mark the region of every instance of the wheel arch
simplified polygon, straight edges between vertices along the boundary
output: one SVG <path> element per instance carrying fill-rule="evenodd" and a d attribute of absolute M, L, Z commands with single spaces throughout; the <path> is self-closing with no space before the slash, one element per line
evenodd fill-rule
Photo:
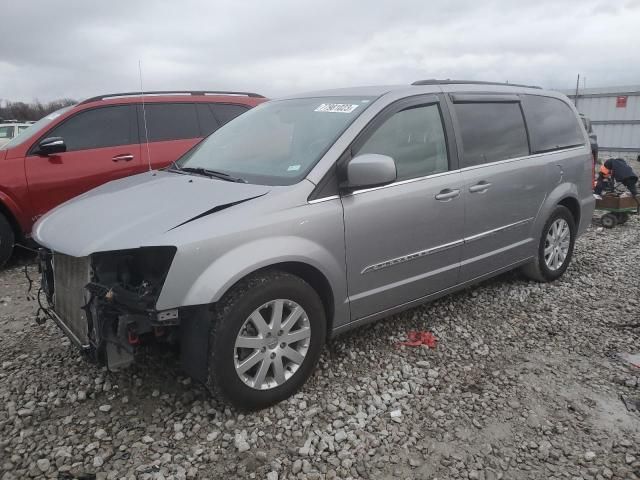
<path fill-rule="evenodd" d="M 329 337 L 332 331 L 335 312 L 335 297 L 330 283 L 326 276 L 318 269 L 310 264 L 298 261 L 279 262 L 259 270 L 281 270 L 301 278 L 313 288 L 319 296 L 323 304 L 327 322 L 327 337 Z"/>
<path fill-rule="evenodd" d="M 7 220 L 11 226 L 13 230 L 16 240 L 24 238 L 23 229 L 18 221 L 16 216 L 5 200 L 4 196 L 0 191 L 0 212 Z"/>
<path fill-rule="evenodd" d="M 577 229 L 579 227 L 581 218 L 581 210 L 579 201 L 575 197 L 571 196 L 566 196 L 559 201 L 558 204 L 567 208 L 571 213 L 573 218 Z"/>
<path fill-rule="evenodd" d="M 313 288 L 319 296 L 324 308 L 327 324 L 327 337 L 331 336 L 335 313 L 335 298 L 333 290 L 329 281 L 325 274 L 316 267 L 308 263 L 301 261 L 282 261 L 263 266 L 246 273 L 221 293 L 220 298 L 245 279 L 258 273 L 273 270 L 283 271 L 301 278 Z"/>

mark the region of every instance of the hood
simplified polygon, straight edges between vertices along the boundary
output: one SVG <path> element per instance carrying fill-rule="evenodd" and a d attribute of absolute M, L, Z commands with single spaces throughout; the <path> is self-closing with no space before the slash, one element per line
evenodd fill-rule
<path fill-rule="evenodd" d="M 193 175 L 185 175 L 157 170 L 107 183 L 59 206 L 42 217 L 34 226 L 33 237 L 40 245 L 65 254 L 80 257 L 101 251 L 119 250 L 153 244 L 159 236 L 186 223 L 266 194 L 270 188 L 265 186 L 236 183 Z"/>

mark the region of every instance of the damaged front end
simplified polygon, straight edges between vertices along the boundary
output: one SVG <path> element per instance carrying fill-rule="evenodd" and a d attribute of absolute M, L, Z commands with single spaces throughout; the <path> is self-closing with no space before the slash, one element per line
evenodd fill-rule
<path fill-rule="evenodd" d="M 137 347 L 149 341 L 176 342 L 178 338 L 179 310 L 156 311 L 155 306 L 176 251 L 176 247 L 145 247 L 135 249 L 96 253 L 86 257 L 74 257 L 46 250 L 40 251 L 40 264 L 42 276 L 42 288 L 48 303 L 47 313 L 77 346 L 81 348 L 92 360 L 107 365 L 110 370 L 120 369 L 132 363 Z"/>

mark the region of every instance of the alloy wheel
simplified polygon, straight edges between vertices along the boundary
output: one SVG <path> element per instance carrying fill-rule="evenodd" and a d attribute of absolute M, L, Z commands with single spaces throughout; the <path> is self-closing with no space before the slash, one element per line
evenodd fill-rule
<path fill-rule="evenodd" d="M 234 348 L 234 364 L 237 375 L 249 387 L 260 390 L 267 390 L 280 386 L 293 376 L 305 359 L 311 341 L 311 328 L 308 316 L 304 309 L 294 301 L 285 299 L 276 299 L 265 303 L 254 311 L 244 322 L 237 335 Z"/>
<path fill-rule="evenodd" d="M 544 258 L 546 266 L 552 271 L 556 271 L 562 267 L 569 253 L 571 242 L 571 231 L 568 222 L 562 218 L 557 218 L 551 225 L 546 235 L 544 251 Z"/>

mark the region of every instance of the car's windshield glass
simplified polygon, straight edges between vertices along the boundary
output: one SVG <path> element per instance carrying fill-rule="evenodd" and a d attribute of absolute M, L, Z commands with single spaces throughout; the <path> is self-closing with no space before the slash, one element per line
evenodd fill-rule
<path fill-rule="evenodd" d="M 72 105 L 58 110 L 49 114 L 27 128 L 19 132 L 19 134 L 1 148 L 8 149 L 17 146 L 36 135 L 54 120 L 72 108 Z"/>
<path fill-rule="evenodd" d="M 373 97 L 317 97 L 274 101 L 263 104 L 238 117 L 215 132 L 176 162 L 178 167 L 189 170 L 213 171 L 251 183 L 270 185 L 290 185 L 301 180 L 342 133 L 372 101 Z"/>

